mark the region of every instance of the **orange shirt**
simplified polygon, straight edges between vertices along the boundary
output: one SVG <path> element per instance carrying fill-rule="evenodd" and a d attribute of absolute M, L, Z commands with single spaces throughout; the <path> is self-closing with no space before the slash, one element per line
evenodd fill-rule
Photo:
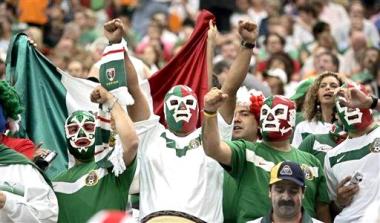
<path fill-rule="evenodd" d="M 46 24 L 47 20 L 46 10 L 48 5 L 48 0 L 21 0 L 18 5 L 19 11 L 19 21 L 27 23 L 32 23 L 40 25 L 42 25 Z"/>

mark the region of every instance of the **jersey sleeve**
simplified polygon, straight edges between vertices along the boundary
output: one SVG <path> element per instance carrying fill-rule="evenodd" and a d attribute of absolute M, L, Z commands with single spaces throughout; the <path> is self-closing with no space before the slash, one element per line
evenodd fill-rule
<path fill-rule="evenodd" d="M 326 179 L 323 168 L 321 164 L 317 158 L 315 158 L 315 162 L 317 163 L 318 169 L 319 180 L 318 185 L 318 189 L 317 187 L 318 193 L 318 200 L 323 203 L 330 203 L 330 200 L 328 192 L 327 184 Z"/>
<path fill-rule="evenodd" d="M 314 135 L 310 135 L 306 137 L 301 143 L 298 148 L 299 150 L 312 154 L 312 152 L 315 140 L 315 136 Z"/>
<path fill-rule="evenodd" d="M 138 155 L 145 152 L 147 150 L 148 146 L 149 146 L 153 145 L 150 143 L 152 139 L 156 137 L 155 135 L 159 132 L 164 131 L 164 127 L 159 123 L 159 116 L 155 115 L 151 115 L 149 119 L 142 121 L 134 123 L 134 126 L 137 134 L 139 138 L 139 149 L 138 147 L 139 152 Z"/>
<path fill-rule="evenodd" d="M 232 152 L 231 163 L 231 169 L 229 172 L 232 177 L 236 179 L 240 178 L 245 168 L 246 164 L 246 146 L 247 148 L 245 141 L 241 140 L 236 140 L 238 141 L 232 141 L 226 142 L 230 147 Z"/>
<path fill-rule="evenodd" d="M 324 166 L 324 171 L 326 179 L 327 187 L 329 196 L 331 200 L 336 200 L 336 189 L 338 182 L 333 173 L 333 171 L 330 162 L 329 156 L 328 153 L 325 157 Z"/>
<path fill-rule="evenodd" d="M 6 201 L 2 211 L 4 211 L 13 222 L 28 222 L 32 223 L 45 222 L 50 223 L 57 222 L 58 218 L 58 201 L 51 187 L 46 182 L 39 172 L 30 165 L 19 165 L 18 171 L 23 172 L 23 183 L 19 189 L 11 190 L 7 192 L 3 191 L 6 197 Z M 16 171 L 15 167 L 12 171 Z M 14 174 L 22 174 L 16 172 Z"/>

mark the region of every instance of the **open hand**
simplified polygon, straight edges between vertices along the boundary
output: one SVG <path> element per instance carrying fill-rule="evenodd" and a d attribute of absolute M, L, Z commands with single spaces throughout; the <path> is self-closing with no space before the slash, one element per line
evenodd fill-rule
<path fill-rule="evenodd" d="M 338 98 L 339 102 L 346 106 L 350 108 L 370 108 L 370 107 L 372 103 L 372 99 L 371 97 L 367 95 L 358 88 L 354 87 L 341 87 L 336 90 L 335 91 L 334 95 Z"/>
<path fill-rule="evenodd" d="M 222 92 L 220 89 L 216 88 L 212 88 L 204 97 L 204 101 L 205 105 L 204 106 L 204 110 L 210 112 L 215 112 L 217 111 L 219 107 L 221 107 L 228 97 L 228 95 Z"/>
<path fill-rule="evenodd" d="M 256 23 L 249 21 L 244 20 L 240 20 L 238 26 L 238 31 L 242 39 L 243 40 L 249 43 L 255 43 L 258 36 L 258 28 Z"/>
<path fill-rule="evenodd" d="M 104 33 L 105 37 L 109 40 L 110 43 L 120 43 L 125 32 L 123 24 L 121 20 L 119 19 L 114 19 L 110 21 L 109 21 L 104 24 Z"/>

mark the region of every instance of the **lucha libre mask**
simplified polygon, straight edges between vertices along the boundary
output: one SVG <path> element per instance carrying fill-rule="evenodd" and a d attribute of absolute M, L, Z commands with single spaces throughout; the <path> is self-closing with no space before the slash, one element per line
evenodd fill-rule
<path fill-rule="evenodd" d="M 70 115 L 66 120 L 65 125 L 65 130 L 69 152 L 78 160 L 84 162 L 88 162 L 94 159 L 95 143 L 95 117 L 91 113 L 84 111 L 76 111 Z"/>
<path fill-rule="evenodd" d="M 336 107 L 338 116 L 344 127 L 347 132 L 356 132 L 364 130 L 371 124 L 373 123 L 373 119 L 371 110 L 369 109 L 349 108 L 339 101 L 343 99 L 338 100 L 338 96 L 336 102 Z M 365 91 L 364 86 L 354 86 L 350 84 L 346 87 L 356 87 L 360 88 L 361 91 L 367 94 L 366 89 Z"/>
<path fill-rule="evenodd" d="M 295 123 L 295 104 L 291 100 L 281 96 L 273 96 L 266 98 L 262 107 L 261 106 L 260 123 L 260 127 L 262 136 L 265 141 L 283 141 L 289 139 L 292 134 Z"/>
<path fill-rule="evenodd" d="M 196 124 L 198 120 L 198 104 L 196 94 L 189 87 L 182 85 L 178 85 L 171 88 L 166 95 L 164 101 L 164 107 L 165 119 L 169 130 L 175 133 L 189 133 L 193 132 L 196 128 Z"/>

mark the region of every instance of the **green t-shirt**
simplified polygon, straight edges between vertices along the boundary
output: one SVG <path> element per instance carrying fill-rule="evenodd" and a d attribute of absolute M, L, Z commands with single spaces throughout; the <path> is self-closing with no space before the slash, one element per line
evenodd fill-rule
<path fill-rule="evenodd" d="M 324 165 L 324 160 L 327 152 L 335 147 L 337 144 L 335 140 L 331 135 L 330 133 L 326 134 L 308 135 L 302 142 L 299 146 L 298 149 L 309 153 L 313 155 L 321 162 L 322 166 Z"/>
<path fill-rule="evenodd" d="M 224 171 L 223 193 L 223 212 L 224 222 L 227 223 L 232 223 L 236 222 L 236 214 L 237 210 L 236 206 L 237 198 L 236 193 L 237 195 L 237 184 L 235 179 L 231 177 L 231 175 L 227 173 L 229 172 Z"/>
<path fill-rule="evenodd" d="M 231 170 L 229 174 L 236 179 L 238 188 L 237 214 L 238 222 L 244 222 L 256 219 L 265 215 L 270 211 L 271 207 L 270 200 L 268 196 L 269 192 L 269 184 L 270 172 L 273 166 L 282 161 L 293 161 L 300 164 L 305 173 L 306 185 L 305 197 L 303 201 L 303 207 L 312 217 L 316 216 L 315 209 L 317 201 L 330 203 L 327 191 L 326 181 L 321 164 L 313 155 L 293 148 L 291 151 L 285 152 L 275 150 L 265 144 L 260 142 L 255 144 L 242 140 L 227 142 L 232 150 Z"/>
<path fill-rule="evenodd" d="M 85 222 L 94 215 L 101 210 L 125 210 L 128 203 L 128 192 L 135 173 L 137 160 L 135 159 L 127 169 L 122 174 L 117 177 L 108 169 L 100 168 L 94 163 L 96 162 L 84 163 L 74 166 L 56 177 L 53 181 L 53 186 L 58 200 L 59 210 L 58 222 L 65 223 L 81 223 Z"/>

